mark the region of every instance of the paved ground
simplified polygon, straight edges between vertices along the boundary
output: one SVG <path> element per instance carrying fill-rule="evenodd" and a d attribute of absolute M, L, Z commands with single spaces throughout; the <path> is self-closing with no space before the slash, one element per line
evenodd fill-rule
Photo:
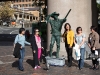
<path fill-rule="evenodd" d="M 33 66 L 31 65 L 33 65 L 33 61 L 31 60 L 33 60 L 32 53 L 30 46 L 26 46 L 26 55 L 24 61 L 24 65 L 25 71 L 22 71 L 24 72 L 18 70 L 17 67 L 17 59 L 16 59 L 12 56 L 13 50 L 13 42 L 2 42 L 4 41 L 0 42 L 0 75 L 100 75 L 100 70 L 97 71 L 91 70 L 89 68 L 91 64 L 91 61 L 87 60 L 86 62 L 85 60 L 85 66 L 83 70 L 78 70 L 77 66 L 77 62 L 74 61 L 73 64 L 74 65 L 70 68 L 66 67 L 68 66 L 60 67 L 53 67 L 55 66 L 50 67 L 50 70 L 48 71 L 45 70 L 45 64 L 41 63 L 41 67 L 43 68 L 37 70 L 33 70 Z"/>

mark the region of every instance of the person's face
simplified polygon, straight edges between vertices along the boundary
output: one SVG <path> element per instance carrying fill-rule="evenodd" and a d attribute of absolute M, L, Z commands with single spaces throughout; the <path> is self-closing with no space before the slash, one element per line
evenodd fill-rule
<path fill-rule="evenodd" d="M 37 30 L 39 29 L 35 30 L 35 34 L 38 35 L 39 35 L 39 30 Z"/>
<path fill-rule="evenodd" d="M 93 32 L 93 29 L 90 28 L 90 31 Z"/>
<path fill-rule="evenodd" d="M 78 34 L 82 33 L 82 29 L 80 27 L 78 30 Z"/>
<path fill-rule="evenodd" d="M 25 31 L 22 31 L 23 36 L 25 33 Z"/>
<path fill-rule="evenodd" d="M 69 30 L 69 25 L 66 25 L 66 29 Z"/>

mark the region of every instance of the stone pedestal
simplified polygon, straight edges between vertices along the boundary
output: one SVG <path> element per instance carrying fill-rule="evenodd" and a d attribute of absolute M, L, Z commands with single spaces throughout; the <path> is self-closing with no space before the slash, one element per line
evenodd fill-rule
<path fill-rule="evenodd" d="M 61 19 L 65 17 L 65 16 L 69 10 L 69 9 L 73 9 L 72 10 L 69 15 L 68 14 L 67 21 L 65 22 L 70 23 L 71 26 L 73 31 L 76 33 L 76 28 L 79 26 L 81 26 L 83 30 L 83 32 L 86 36 L 86 38 L 87 38 L 90 32 L 90 27 L 92 24 L 92 9 L 91 4 L 92 4 L 91 2 L 93 1 L 89 0 L 48 0 L 48 14 L 52 14 L 51 13 L 56 11 L 56 12 L 60 13 L 59 19 L 60 17 Z M 65 55 L 63 56 L 67 56 L 66 50 L 65 49 L 64 42 L 61 42 L 61 45 L 60 48 L 61 46 L 60 51 L 60 56 Z M 48 23 L 48 31 L 47 29 L 48 33 L 48 51 L 49 49 L 50 41 L 51 37 L 50 31 L 51 29 L 51 27 Z M 56 51 L 56 45 L 55 45 L 53 50 Z M 64 27 L 62 27 L 62 34 L 64 31 Z"/>

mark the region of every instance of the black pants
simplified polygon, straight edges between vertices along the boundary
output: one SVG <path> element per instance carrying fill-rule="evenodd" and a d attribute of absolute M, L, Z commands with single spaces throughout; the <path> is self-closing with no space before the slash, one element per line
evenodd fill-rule
<path fill-rule="evenodd" d="M 68 44 L 65 44 L 66 52 L 67 52 L 68 62 L 68 66 L 71 66 L 72 64 L 72 49 L 71 47 L 70 49 Z"/>
<path fill-rule="evenodd" d="M 36 53 L 33 53 L 33 61 L 34 65 L 33 63 L 34 67 L 36 66 L 39 66 L 38 54 L 37 50 Z"/>
<path fill-rule="evenodd" d="M 99 61 L 96 60 L 99 58 L 94 58 L 96 59 L 92 58 L 92 63 L 95 67 L 95 63 L 97 65 L 99 65 Z M 95 53 L 95 50 L 91 50 L 92 53 Z M 98 49 L 98 51 L 99 51 L 99 50 Z"/>

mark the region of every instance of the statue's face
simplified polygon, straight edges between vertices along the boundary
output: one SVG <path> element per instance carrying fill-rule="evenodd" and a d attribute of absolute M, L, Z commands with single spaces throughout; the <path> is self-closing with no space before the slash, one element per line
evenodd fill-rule
<path fill-rule="evenodd" d="M 55 14 L 54 19 L 58 19 L 58 16 L 56 15 Z"/>

